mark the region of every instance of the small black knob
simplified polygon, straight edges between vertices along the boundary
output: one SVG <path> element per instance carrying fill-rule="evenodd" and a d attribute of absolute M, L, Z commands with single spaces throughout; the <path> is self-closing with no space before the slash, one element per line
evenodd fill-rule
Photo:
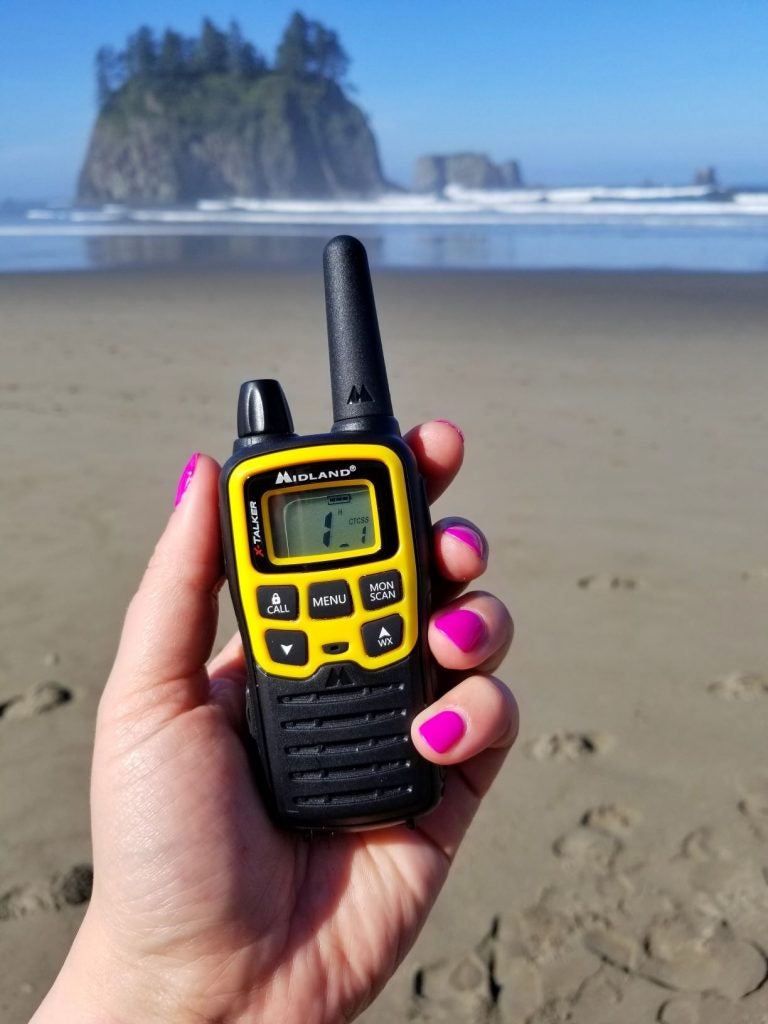
<path fill-rule="evenodd" d="M 237 427 L 239 438 L 249 438 L 261 435 L 290 435 L 294 433 L 292 418 L 285 395 L 278 381 L 270 379 L 245 381 L 240 388 L 238 404 Z"/>

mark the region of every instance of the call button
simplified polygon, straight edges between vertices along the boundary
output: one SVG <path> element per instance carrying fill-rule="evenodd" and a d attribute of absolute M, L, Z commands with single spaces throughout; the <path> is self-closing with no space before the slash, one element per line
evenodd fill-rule
<path fill-rule="evenodd" d="M 298 595 L 296 586 L 278 584 L 269 586 L 262 586 L 257 588 L 257 602 L 260 615 L 264 618 L 271 619 L 293 620 L 298 617 Z"/>

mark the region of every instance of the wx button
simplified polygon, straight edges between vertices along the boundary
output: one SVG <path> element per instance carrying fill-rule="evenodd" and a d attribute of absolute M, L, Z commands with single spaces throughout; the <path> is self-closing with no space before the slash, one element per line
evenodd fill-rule
<path fill-rule="evenodd" d="M 402 642 L 403 628 L 403 619 L 398 615 L 392 615 L 366 623 L 362 627 L 362 636 L 365 652 L 372 657 L 381 656 L 400 646 Z"/>

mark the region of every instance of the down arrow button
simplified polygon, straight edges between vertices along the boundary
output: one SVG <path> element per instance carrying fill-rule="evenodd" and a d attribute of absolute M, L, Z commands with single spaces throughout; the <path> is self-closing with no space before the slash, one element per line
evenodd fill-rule
<path fill-rule="evenodd" d="M 266 631 L 265 637 L 270 657 L 275 663 L 300 666 L 306 664 L 308 659 L 307 650 L 307 637 L 305 633 L 295 630 L 283 630 L 271 629 Z"/>

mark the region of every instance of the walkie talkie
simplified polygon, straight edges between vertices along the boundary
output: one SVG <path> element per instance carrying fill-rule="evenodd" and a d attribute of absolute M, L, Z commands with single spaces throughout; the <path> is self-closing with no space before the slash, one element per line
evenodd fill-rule
<path fill-rule="evenodd" d="M 435 698 L 433 672 L 426 639 L 430 588 L 429 550 L 430 520 L 423 481 L 393 414 L 367 258 L 363 244 L 348 235 L 330 240 L 323 257 L 334 422 L 329 434 L 297 436 L 283 390 L 276 380 L 252 380 L 240 386 L 237 441 L 220 477 L 220 501 L 225 563 L 247 662 L 246 712 L 259 782 L 273 820 L 284 827 L 312 831 L 356 830 L 411 820 L 435 807 L 441 795 L 442 771 L 419 756 L 410 740 L 413 717 Z"/>

